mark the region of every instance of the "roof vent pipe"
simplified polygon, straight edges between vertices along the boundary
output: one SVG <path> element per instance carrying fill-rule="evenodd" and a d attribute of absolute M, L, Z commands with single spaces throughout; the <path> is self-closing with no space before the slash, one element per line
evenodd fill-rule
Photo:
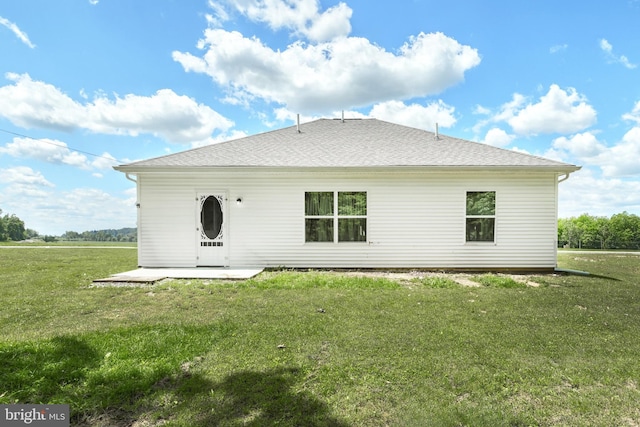
<path fill-rule="evenodd" d="M 300 133 L 301 133 L 300 128 L 300 114 L 297 114 L 297 132 Z"/>
<path fill-rule="evenodd" d="M 435 124 L 435 139 L 439 139 L 439 126 L 437 122 Z"/>
<path fill-rule="evenodd" d="M 342 113 L 341 120 L 343 124 L 345 120 L 344 117 L 344 110 L 342 110 Z"/>

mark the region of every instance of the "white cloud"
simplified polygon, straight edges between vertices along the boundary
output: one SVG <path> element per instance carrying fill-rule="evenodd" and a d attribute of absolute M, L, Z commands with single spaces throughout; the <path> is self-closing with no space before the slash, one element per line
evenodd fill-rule
<path fill-rule="evenodd" d="M 300 114 L 289 110 L 285 108 L 277 108 L 273 110 L 276 122 L 285 122 L 289 121 L 295 123 L 297 122 L 299 116 L 300 123 L 305 123 L 324 118 L 321 116 Z M 362 113 L 348 111 L 344 113 L 346 118 L 357 118 L 355 117 L 363 118 L 367 116 L 360 114 Z M 278 123 L 274 122 L 268 122 L 265 115 L 262 119 L 264 124 L 270 127 L 278 126 Z M 341 112 L 333 113 L 333 117 L 341 117 Z"/>
<path fill-rule="evenodd" d="M 636 122 L 637 125 L 640 125 L 640 101 L 638 101 L 634 106 L 634 107 L 630 113 L 627 113 L 622 116 L 622 119 Z"/>
<path fill-rule="evenodd" d="M 532 154 L 532 153 L 525 149 L 515 146 L 514 146 L 509 149 L 512 151 L 524 154 Z M 560 159 L 556 159 L 555 157 L 548 157 L 545 155 L 542 156 L 549 159 L 553 159 L 561 161 Z"/>
<path fill-rule="evenodd" d="M 218 3 L 213 1 L 214 0 L 209 0 L 208 3 L 209 7 L 213 10 L 213 14 L 206 14 L 205 16 L 207 21 L 210 26 L 215 27 L 220 27 L 225 22 L 229 20 L 229 16 L 223 6 Z"/>
<path fill-rule="evenodd" d="M 480 105 L 476 105 L 473 111 L 473 114 L 482 115 L 487 115 L 491 114 L 491 110 L 490 109 Z"/>
<path fill-rule="evenodd" d="M 192 98 L 178 95 L 170 89 L 162 89 L 149 97 L 133 95 L 127 95 L 122 98 L 118 97 L 114 100 L 99 97 L 85 107 L 88 118 L 87 128 L 95 132 L 106 133 L 125 134 L 135 136 L 141 133 L 149 133 L 172 142 L 186 143 L 208 139 L 215 130 L 229 130 L 233 123 L 205 105 L 196 103 Z"/>
<path fill-rule="evenodd" d="M 552 149 L 546 153 L 546 156 L 564 161 L 577 161 L 581 163 L 600 168 L 604 177 L 617 177 L 632 176 L 640 174 L 640 136 L 640 127 L 636 126 L 630 129 L 619 142 L 611 146 L 607 146 L 599 141 L 593 132 L 586 132 L 567 137 L 556 138 L 553 142 Z"/>
<path fill-rule="evenodd" d="M 640 174 L 640 127 L 634 127 L 627 132 L 623 137 L 621 142 L 612 147 L 598 157 L 597 162 L 601 167 L 604 175 L 612 177 L 631 176 Z"/>
<path fill-rule="evenodd" d="M 21 30 L 16 24 L 0 16 L 0 24 L 8 29 L 13 32 L 15 36 L 19 38 L 22 42 L 32 49 L 36 47 L 30 40 L 27 34 Z"/>
<path fill-rule="evenodd" d="M 554 54 L 568 49 L 568 45 L 566 44 L 558 44 L 560 45 L 555 45 L 550 48 L 550 53 Z"/>
<path fill-rule="evenodd" d="M 605 39 L 601 39 L 599 43 L 601 49 L 605 52 L 609 54 L 611 54 L 613 49 L 612 45 Z"/>
<path fill-rule="evenodd" d="M 587 101 L 585 97 L 576 92 L 573 87 L 565 91 L 555 84 L 550 86 L 548 93 L 540 98 L 539 103 L 529 104 L 520 110 L 507 120 L 515 132 L 522 135 L 532 135 L 544 133 L 573 133 L 587 128 L 596 122 L 596 111 Z"/>
<path fill-rule="evenodd" d="M 427 104 L 428 105 L 412 104 L 408 105 L 399 101 L 388 101 L 374 105 L 369 114 L 370 117 L 388 121 L 395 123 L 431 131 L 435 131 L 436 122 L 440 128 L 447 128 L 451 127 L 456 123 L 456 119 L 454 115 L 455 108 L 446 104 L 441 100 Z"/>
<path fill-rule="evenodd" d="M 201 57 L 188 53 L 174 51 L 173 58 L 187 71 L 207 74 L 230 93 L 226 99 L 241 103 L 258 98 L 303 113 L 323 112 L 368 105 L 373 103 L 435 94 L 464 80 L 464 73 L 479 64 L 480 58 L 476 50 L 440 33 L 422 34 L 411 38 L 394 54 L 362 38 L 348 37 L 314 45 L 295 42 L 282 51 L 275 51 L 256 38 L 247 38 L 238 32 L 230 32 L 219 29 L 207 29 L 198 46 L 204 51 Z"/>
<path fill-rule="evenodd" d="M 170 142 L 181 143 L 195 143 L 209 139 L 214 132 L 225 132 L 233 126 L 233 122 L 225 118 L 206 105 L 196 103 L 192 98 L 179 95 L 169 89 L 161 89 L 151 96 L 140 96 L 131 94 L 111 99 L 99 94 L 92 102 L 81 103 L 74 100 L 53 85 L 34 80 L 27 74 L 9 73 L 5 76 L 15 84 L 0 87 L 0 117 L 5 117 L 13 123 L 24 128 L 46 128 L 67 131 L 83 129 L 98 133 L 114 134 L 135 136 L 142 133 L 152 134 Z"/>
<path fill-rule="evenodd" d="M 24 221 L 24 219 L 19 213 L 20 210 L 32 207 L 31 201 L 41 197 L 46 197 L 55 185 L 44 177 L 39 171 L 35 171 L 29 167 L 25 166 L 12 167 L 14 168 L 0 169 L 0 184 L 5 184 L 5 188 L 0 191 L 0 204 L 3 210 L 10 211 L 18 216 Z"/>
<path fill-rule="evenodd" d="M 489 116 L 488 118 L 481 120 L 473 126 L 472 130 L 478 135 L 484 127 L 492 123 L 505 122 L 513 118 L 526 102 L 526 98 L 522 95 L 518 93 L 514 93 L 511 101 L 508 102 L 501 105 L 497 112 L 493 115 L 491 110 L 483 106 L 477 105 L 474 110 L 473 114 Z"/>
<path fill-rule="evenodd" d="M 345 3 L 341 3 L 336 6 L 331 8 L 314 18 L 311 25 L 302 31 L 310 40 L 317 41 L 327 41 L 339 37 L 346 37 L 351 31 L 350 19 L 352 15 L 352 11 Z"/>
<path fill-rule="evenodd" d="M 511 101 L 503 104 L 500 108 L 498 113 L 494 116 L 492 120 L 497 122 L 502 121 L 507 121 L 512 119 L 517 113 L 521 109 L 522 105 L 526 102 L 526 97 L 518 93 L 514 93 Z"/>
<path fill-rule="evenodd" d="M 626 211 L 640 211 L 640 182 L 636 180 L 625 180 L 617 178 L 607 178 L 597 177 L 591 169 L 585 168 L 573 173 L 568 180 L 559 185 L 559 217 L 564 218 L 580 215 L 584 213 L 600 216 L 609 216 L 613 213 Z"/>
<path fill-rule="evenodd" d="M 314 42 L 323 42 L 346 36 L 352 31 L 350 21 L 352 14 L 352 9 L 342 2 L 321 13 L 319 0 L 243 0 L 237 1 L 225 0 L 225 4 L 254 22 L 266 23 L 272 30 L 289 30 L 293 35 L 305 37 Z M 229 19 L 228 14 L 220 4 L 210 0 L 209 5 L 215 13 L 207 20 L 214 26 L 218 26 L 223 22 Z"/>
<path fill-rule="evenodd" d="M 601 49 L 605 54 L 607 58 L 609 63 L 619 63 L 629 69 L 633 69 L 637 67 L 637 65 L 630 62 L 628 58 L 624 55 L 617 56 L 613 52 L 613 47 L 606 39 L 602 39 L 598 42 Z"/>
<path fill-rule="evenodd" d="M 45 139 L 36 140 L 36 139 L 16 137 L 4 147 L 0 147 L 0 154 L 7 154 L 14 157 L 21 158 L 29 158 L 53 164 L 61 164 L 68 165 L 87 170 L 93 167 L 104 169 L 109 168 L 117 163 L 114 158 L 107 153 L 104 155 L 111 157 L 111 161 L 100 158 L 94 162 L 90 163 L 85 155 L 69 149 L 65 143 L 57 140 Z"/>
<path fill-rule="evenodd" d="M 454 115 L 455 108 L 446 104 L 440 100 L 423 105 L 417 104 L 406 104 L 400 101 L 391 101 L 375 104 L 366 115 L 356 110 L 335 111 L 325 117 L 341 118 L 343 114 L 345 119 L 363 119 L 374 118 L 425 130 L 434 131 L 436 122 L 440 128 L 447 128 L 451 127 L 455 124 L 457 119 Z M 273 110 L 277 122 L 285 122 L 289 121 L 295 123 L 297 120 L 297 113 L 284 108 L 278 108 Z M 309 115 L 300 114 L 300 123 L 304 123 L 323 118 L 323 116 Z M 278 123 L 264 123 L 271 127 L 276 126 Z"/>
<path fill-rule="evenodd" d="M 117 159 L 115 159 L 112 155 L 107 152 L 103 152 L 99 157 L 97 157 L 90 163 L 93 168 L 101 170 L 110 170 L 111 168 L 119 163 Z"/>
<path fill-rule="evenodd" d="M 499 128 L 491 128 L 486 134 L 484 138 L 483 143 L 497 147 L 505 147 L 509 145 L 515 139 L 515 135 L 511 135 Z"/>
<path fill-rule="evenodd" d="M 0 115 L 6 118 L 15 124 L 24 128 L 38 127 L 49 128 L 65 131 L 70 131 L 79 126 L 79 122 L 83 121 L 83 107 L 51 84 L 32 80 L 28 74 L 19 75 L 14 73 L 8 73 L 4 76 L 15 84 L 0 87 Z"/>
<path fill-rule="evenodd" d="M 119 195 L 92 188 L 78 188 L 65 191 L 57 191 L 54 185 L 39 172 L 24 166 L 5 169 L 0 169 L 0 204 L 3 210 L 15 214 L 24 221 L 26 226 L 41 233 L 59 235 L 69 230 L 78 231 L 110 228 L 135 227 L 135 211 L 136 191 L 134 186 L 124 191 Z"/>
<path fill-rule="evenodd" d="M 3 202 L 3 209 L 14 213 L 24 221 L 26 226 L 43 234 L 61 235 L 66 231 L 83 231 L 99 229 L 130 227 L 135 227 L 135 205 L 136 197 L 129 192 L 125 192 L 120 196 L 111 194 L 99 189 L 89 188 L 79 188 L 68 191 L 59 192 L 48 188 L 33 188 L 31 192 L 27 188 L 17 189 L 9 186 L 11 199 Z M 0 203 L 4 197 L 0 194 Z"/>
<path fill-rule="evenodd" d="M 570 137 L 562 137 L 556 138 L 553 142 L 553 148 L 559 150 L 564 150 L 576 157 L 581 161 L 591 161 L 598 156 L 607 150 L 606 146 L 598 141 L 594 133 L 590 132 L 585 132 L 576 134 Z"/>
<path fill-rule="evenodd" d="M 35 171 L 29 167 L 23 166 L 19 166 L 17 167 L 4 169 L 0 169 L 0 183 L 11 184 L 12 191 L 16 191 L 18 187 L 24 186 L 37 187 L 54 187 L 54 184 L 47 180 L 39 171 Z"/>
<path fill-rule="evenodd" d="M 59 228 L 71 226 L 73 231 L 83 231 L 97 229 L 128 227 L 135 226 L 135 196 L 127 192 L 121 198 L 99 189 L 89 188 L 78 188 L 62 193 L 57 201 L 55 209 L 61 217 L 51 225 Z M 68 220 L 73 217 L 73 221 Z"/>

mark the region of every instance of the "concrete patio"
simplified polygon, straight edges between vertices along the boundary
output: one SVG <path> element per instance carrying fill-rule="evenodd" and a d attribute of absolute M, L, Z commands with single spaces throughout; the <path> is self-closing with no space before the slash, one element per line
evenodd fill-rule
<path fill-rule="evenodd" d="M 161 280 L 169 278 L 174 279 L 210 279 L 243 280 L 251 278 L 262 272 L 264 268 L 238 268 L 206 267 L 200 267 L 196 268 L 139 268 L 135 270 L 115 274 L 107 278 L 94 280 L 94 283 L 154 283 Z"/>

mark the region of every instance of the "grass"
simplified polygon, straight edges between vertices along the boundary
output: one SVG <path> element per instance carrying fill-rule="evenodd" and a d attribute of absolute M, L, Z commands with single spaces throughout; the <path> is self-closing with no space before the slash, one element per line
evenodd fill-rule
<path fill-rule="evenodd" d="M 437 276 L 429 276 L 418 279 L 413 280 L 414 283 L 419 283 L 426 287 L 433 288 L 443 289 L 444 288 L 458 288 L 460 285 L 455 281 L 447 277 Z"/>
<path fill-rule="evenodd" d="M 508 288 L 525 288 L 528 286 L 526 284 L 519 281 L 514 280 L 513 278 L 499 275 L 491 274 L 483 274 L 485 275 L 478 276 L 474 278 L 478 283 L 482 285 L 487 287 Z"/>
<path fill-rule="evenodd" d="M 239 283 L 240 287 L 248 287 L 260 289 L 283 289 L 300 290 L 313 288 L 314 289 L 396 289 L 400 287 L 399 283 L 383 278 L 376 278 L 353 276 L 350 277 L 337 274 L 324 274 L 317 272 L 301 272 L 290 271 L 286 272 L 267 272 L 255 278 Z"/>
<path fill-rule="evenodd" d="M 92 279 L 135 268 L 135 251 L 94 248 L 0 249 L 0 403 L 70 403 L 73 425 L 94 425 L 237 426 L 241 425 L 328 426 L 428 425 L 461 426 L 589 425 L 637 425 L 640 420 L 640 366 L 637 362 L 640 346 L 637 335 L 640 325 L 640 256 L 560 253 L 560 266 L 595 273 L 590 277 L 555 275 L 535 277 L 539 288 L 516 286 L 500 274 L 475 277 L 484 287 L 463 288 L 446 277 L 428 277 L 405 284 L 382 278 L 352 277 L 328 272 L 269 271 L 249 281 L 169 281 L 151 288 L 90 288 Z"/>

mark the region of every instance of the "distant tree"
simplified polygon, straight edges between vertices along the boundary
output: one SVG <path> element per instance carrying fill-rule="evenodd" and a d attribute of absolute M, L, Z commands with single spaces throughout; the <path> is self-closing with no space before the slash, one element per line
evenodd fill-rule
<path fill-rule="evenodd" d="M 79 240 L 81 239 L 81 235 L 77 232 L 73 231 L 67 231 L 60 237 L 64 240 Z"/>
<path fill-rule="evenodd" d="M 591 249 L 602 249 L 604 246 L 604 240 L 608 233 L 608 219 L 604 217 L 597 217 L 587 214 L 583 214 L 573 220 L 574 223 L 579 230 L 579 234 L 580 238 L 579 247 Z"/>
<path fill-rule="evenodd" d="M 582 243 L 582 231 L 575 222 L 575 218 L 571 218 L 567 219 L 560 219 L 558 225 L 558 241 L 570 248 L 580 248 Z"/>
<path fill-rule="evenodd" d="M 596 230 L 597 228 L 596 234 L 600 242 L 600 249 L 605 249 L 609 248 L 609 240 L 611 235 L 610 230 L 610 220 L 605 217 L 598 217 L 596 220 Z"/>
<path fill-rule="evenodd" d="M 6 228 L 4 222 L 4 221 L 1 215 L 2 213 L 2 209 L 0 209 L 0 241 L 4 241 L 8 240 L 8 236 L 6 232 Z"/>
<path fill-rule="evenodd" d="M 37 231 L 30 229 L 26 229 L 25 232 L 25 239 L 31 239 L 39 237 L 39 233 Z"/>
<path fill-rule="evenodd" d="M 597 217 L 585 214 L 578 217 L 562 218 L 558 220 L 558 245 L 573 248 L 604 249 L 640 249 L 640 216 L 623 212 L 609 217 Z"/>
<path fill-rule="evenodd" d="M 16 241 L 20 241 L 25 239 L 25 229 L 24 222 L 14 215 L 5 215 L 3 218 L 4 225 L 6 234 L 10 240 Z"/>
<path fill-rule="evenodd" d="M 612 248 L 629 249 L 640 249 L 640 217 L 634 214 L 630 214 L 625 211 L 619 214 L 613 215 L 609 221 L 610 229 L 612 236 Z"/>

